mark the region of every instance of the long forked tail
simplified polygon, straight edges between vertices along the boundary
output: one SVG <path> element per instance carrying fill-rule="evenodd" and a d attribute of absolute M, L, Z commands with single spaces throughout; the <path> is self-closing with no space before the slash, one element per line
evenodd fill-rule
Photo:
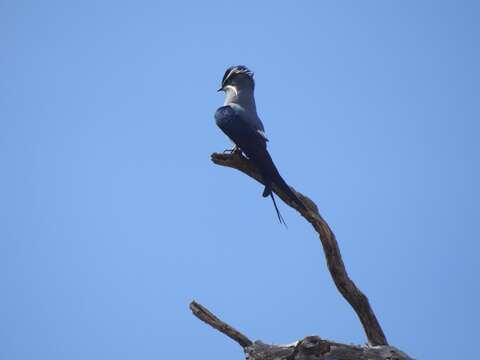
<path fill-rule="evenodd" d="M 263 192 L 262 196 L 265 197 L 269 196 L 272 192 L 272 185 L 274 184 L 282 191 L 286 194 L 290 201 L 296 204 L 300 209 L 307 210 L 304 204 L 292 190 L 279 173 L 268 151 L 265 151 L 262 155 L 264 157 L 259 157 L 255 159 L 264 180 L 265 188 Z"/>
<path fill-rule="evenodd" d="M 280 176 L 277 171 L 277 176 L 275 180 L 274 181 L 277 186 L 278 187 L 287 195 L 289 199 L 299 207 L 304 210 L 307 210 L 305 206 L 301 200 L 298 197 L 291 189 L 290 187 L 281 176 Z"/>
<path fill-rule="evenodd" d="M 299 208 L 306 210 L 305 205 L 291 189 L 279 173 L 269 153 L 265 148 L 263 151 L 252 151 L 246 154 L 257 167 L 263 179 L 263 182 L 265 186 L 262 196 L 265 197 L 271 196 L 279 221 L 286 226 L 286 224 L 281 215 L 277 206 L 276 201 L 273 195 L 272 187 L 275 186 L 286 195 L 290 203 L 294 203 Z"/>
<path fill-rule="evenodd" d="M 275 183 L 288 197 L 288 198 L 298 206 L 306 211 L 306 207 L 303 203 L 291 189 L 278 172 L 277 170 L 276 172 Z M 273 194 L 271 187 L 271 186 L 266 185 L 262 195 L 264 197 L 266 197 Z"/>
<path fill-rule="evenodd" d="M 281 224 L 283 224 L 287 229 L 288 227 L 281 214 L 277 206 L 273 192 L 270 192 L 270 195 L 274 205 L 277 215 L 278 218 Z"/>

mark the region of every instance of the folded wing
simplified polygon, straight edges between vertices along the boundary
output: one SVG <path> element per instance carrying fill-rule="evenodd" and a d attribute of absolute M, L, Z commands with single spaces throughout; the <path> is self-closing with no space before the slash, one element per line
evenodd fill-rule
<path fill-rule="evenodd" d="M 268 141 L 263 131 L 260 131 L 252 126 L 249 122 L 244 120 L 232 107 L 227 105 L 221 107 L 216 111 L 215 116 L 216 124 L 242 151 L 257 167 L 263 179 L 265 187 L 263 194 L 264 197 L 271 195 L 280 221 L 284 223 L 276 205 L 272 192 L 272 187 L 274 183 L 284 192 L 298 205 L 304 208 L 303 204 L 293 192 L 280 175 L 270 155 L 267 150 L 266 142 Z"/>

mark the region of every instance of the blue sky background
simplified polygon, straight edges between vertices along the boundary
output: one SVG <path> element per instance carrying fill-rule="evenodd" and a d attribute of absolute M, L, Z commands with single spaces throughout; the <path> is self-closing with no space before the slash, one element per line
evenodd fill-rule
<path fill-rule="evenodd" d="M 391 344 L 420 359 L 468 359 L 479 333 L 479 158 L 480 6 L 474 1 L 213 2 L 105 1 L 0 1 L 0 359 L 143 359 L 194 358 L 243 359 L 240 347 L 191 316 L 187 304 L 194 298 L 254 339 L 283 344 L 312 334 L 347 343 L 363 343 L 367 340 L 354 313 L 334 287 L 326 268 L 320 243 L 310 226 L 282 203 L 281 209 L 290 229 L 279 226 L 271 202 L 261 198 L 262 187 L 237 171 L 211 165 L 209 154 L 231 146 L 214 124 L 213 114 L 224 98 L 216 91 L 226 66 L 241 63 L 255 71 L 257 104 L 269 137 L 271 153 L 288 183 L 312 197 L 336 233 L 350 275 L 369 298 Z"/>

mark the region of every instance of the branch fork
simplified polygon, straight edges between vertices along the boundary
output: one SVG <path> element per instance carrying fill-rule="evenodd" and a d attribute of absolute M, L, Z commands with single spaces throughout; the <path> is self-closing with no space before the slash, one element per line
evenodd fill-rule
<path fill-rule="evenodd" d="M 389 345 L 381 327 L 366 297 L 349 277 L 345 267 L 335 235 L 327 223 L 320 214 L 316 205 L 311 199 L 290 187 L 291 189 L 304 204 L 306 209 L 299 208 L 295 203 L 289 201 L 289 197 L 274 185 L 273 190 L 285 203 L 299 212 L 313 227 L 318 234 L 321 242 L 329 271 L 338 290 L 351 306 L 357 315 L 364 329 L 369 346 L 358 346 L 338 343 L 322 339 L 317 336 L 309 336 L 293 344 L 285 345 L 269 345 L 259 341 L 253 342 L 246 336 L 221 320 L 199 303 L 192 301 L 190 308 L 195 316 L 237 342 L 244 350 L 247 360 L 333 360 L 411 360 L 409 356 Z M 213 153 L 210 158 L 215 164 L 236 169 L 261 183 L 262 179 L 260 174 L 253 164 L 239 152 L 230 153 Z"/>

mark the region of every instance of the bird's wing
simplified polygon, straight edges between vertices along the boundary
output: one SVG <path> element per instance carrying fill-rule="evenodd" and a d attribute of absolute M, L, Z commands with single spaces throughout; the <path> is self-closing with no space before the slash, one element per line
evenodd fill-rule
<path fill-rule="evenodd" d="M 220 107 L 215 114 L 216 124 L 242 151 L 257 167 L 262 177 L 265 188 L 263 196 L 271 196 L 280 222 L 284 222 L 282 217 L 275 202 L 272 191 L 272 185 L 275 184 L 285 193 L 289 196 L 289 198 L 299 206 L 305 209 L 304 205 L 293 192 L 280 175 L 270 155 L 267 150 L 267 139 L 258 128 L 247 121 L 229 105 Z"/>
<path fill-rule="evenodd" d="M 263 123 L 262 122 L 259 117 L 255 114 L 255 116 L 250 117 L 246 119 L 245 119 L 261 136 L 265 138 L 266 141 L 268 141 L 264 127 Z"/>
<path fill-rule="evenodd" d="M 216 124 L 249 158 L 259 151 L 265 151 L 267 139 L 263 131 L 254 127 L 239 114 L 229 105 L 220 107 L 216 112 L 215 115 Z"/>

